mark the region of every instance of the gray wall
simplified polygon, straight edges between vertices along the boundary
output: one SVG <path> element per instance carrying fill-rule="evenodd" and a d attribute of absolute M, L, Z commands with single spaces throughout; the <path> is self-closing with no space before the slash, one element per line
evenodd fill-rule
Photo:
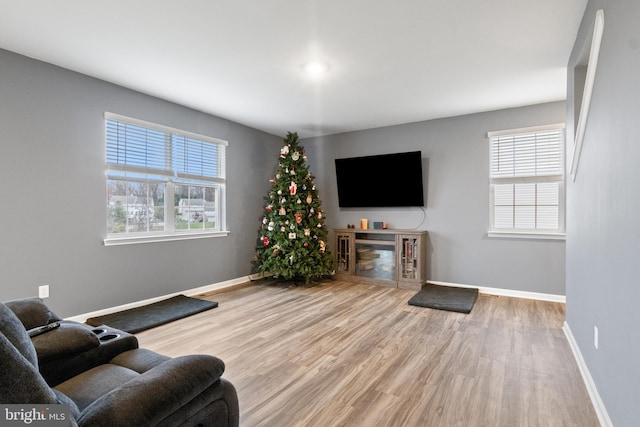
<path fill-rule="evenodd" d="M 488 238 L 486 234 L 489 224 L 489 187 L 488 180 L 489 146 L 486 134 L 490 131 L 564 122 L 566 109 L 564 101 L 540 105 L 374 129 L 303 140 L 310 163 L 317 177 L 320 193 L 327 216 L 327 223 L 330 228 L 346 228 L 347 224 L 359 224 L 360 217 L 374 221 L 386 221 L 389 227 L 428 230 L 429 234 L 428 265 L 428 276 L 430 280 L 531 292 L 565 295 L 565 241 Z M 338 158 L 406 151 L 422 150 L 427 202 L 425 211 L 419 208 L 387 209 L 338 209 L 334 159 Z"/>
<path fill-rule="evenodd" d="M 568 67 L 568 117 L 574 118 L 573 71 L 584 43 L 590 43 L 596 9 L 604 9 L 605 25 L 589 117 L 576 181 L 568 184 L 567 293 L 567 322 L 576 340 L 613 424 L 618 427 L 637 426 L 640 415 L 638 400 L 640 393 L 640 311 L 637 304 L 640 299 L 640 166 L 640 25 L 640 3 L 636 0 L 589 1 Z M 599 350 L 594 347 L 594 325 L 599 331 Z"/>
<path fill-rule="evenodd" d="M 263 199 L 274 166 L 263 159 L 277 159 L 282 139 L 212 116 L 5 51 L 0 50 L 0 185 L 2 239 L 0 245 L 0 300 L 36 296 L 38 284 L 51 283 L 51 296 L 48 302 L 61 316 L 73 315 L 237 278 L 250 273 Z M 103 115 L 105 110 L 230 141 L 227 153 L 227 203 L 229 236 L 207 239 L 106 247 L 101 244 L 106 232 L 105 136 Z"/>
<path fill-rule="evenodd" d="M 262 204 L 282 141 L 281 137 L 266 134 L 247 127 L 5 51 L 0 51 L 0 140 L 3 152 L 0 162 L 3 238 L 0 247 L 0 265 L 3 271 L 0 300 L 37 295 L 37 285 L 51 283 L 50 304 L 63 315 L 77 314 L 240 277 L 249 273 Z M 562 122 L 565 117 L 565 102 L 534 106 L 402 125 L 304 140 L 311 169 L 315 174 L 330 228 L 341 228 L 360 219 L 384 220 L 393 228 L 415 228 L 429 230 L 429 279 L 433 280 L 524 291 L 564 295 L 564 242 L 486 238 L 489 221 L 488 196 L 488 131 Z M 106 218 L 104 195 L 104 110 L 229 140 L 227 201 L 231 236 L 221 238 L 111 247 L 103 247 Z M 424 159 L 427 209 L 346 210 L 337 208 L 334 158 L 422 149 Z"/>

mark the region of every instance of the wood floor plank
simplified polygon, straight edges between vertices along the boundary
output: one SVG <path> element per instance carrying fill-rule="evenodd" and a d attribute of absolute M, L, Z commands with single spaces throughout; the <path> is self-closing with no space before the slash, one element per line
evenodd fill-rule
<path fill-rule="evenodd" d="M 565 313 L 563 304 L 480 294 L 471 313 L 463 314 L 410 306 L 406 302 L 416 292 L 334 280 L 308 287 L 263 282 L 200 296 L 220 303 L 217 308 L 137 334 L 140 345 L 170 356 L 198 353 L 213 354 L 225 361 L 225 376 L 235 385 L 239 396 L 242 427 L 267 426 L 281 427 L 386 426 L 598 426 L 598 421 L 575 361 L 562 330 Z"/>

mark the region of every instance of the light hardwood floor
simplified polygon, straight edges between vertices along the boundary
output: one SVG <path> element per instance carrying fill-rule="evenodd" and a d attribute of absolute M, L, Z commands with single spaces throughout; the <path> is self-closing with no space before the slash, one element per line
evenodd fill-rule
<path fill-rule="evenodd" d="M 561 328 L 565 317 L 564 304 L 486 295 L 480 295 L 471 313 L 463 314 L 410 306 L 406 303 L 415 291 L 356 284 L 335 280 L 308 287 L 285 284 L 269 285 L 262 282 L 200 297 L 220 302 L 218 308 L 137 334 L 141 346 L 172 356 L 194 353 L 207 353 L 220 357 L 226 364 L 225 375 L 238 390 L 242 427 L 265 426 L 281 427 L 384 426 L 599 426 L 598 421 L 575 361 Z"/>

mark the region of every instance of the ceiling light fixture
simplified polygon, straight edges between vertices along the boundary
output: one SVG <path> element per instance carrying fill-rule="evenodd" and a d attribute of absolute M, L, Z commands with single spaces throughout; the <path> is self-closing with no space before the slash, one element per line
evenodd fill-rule
<path fill-rule="evenodd" d="M 329 68 L 328 64 L 321 62 L 309 62 L 302 66 L 305 73 L 309 76 L 313 78 L 318 78 L 322 76 L 328 72 Z"/>

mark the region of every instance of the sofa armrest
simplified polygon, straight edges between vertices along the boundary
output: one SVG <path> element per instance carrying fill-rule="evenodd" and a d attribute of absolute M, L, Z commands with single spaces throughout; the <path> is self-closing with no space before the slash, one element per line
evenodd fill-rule
<path fill-rule="evenodd" d="M 224 370 L 224 363 L 216 357 L 207 355 L 190 355 L 171 359 L 133 379 L 101 397 L 86 408 L 82 412 L 78 421 L 79 425 L 94 426 L 125 426 L 138 425 L 152 426 L 157 425 L 218 382 Z M 218 391 L 221 398 L 223 391 Z"/>
<path fill-rule="evenodd" d="M 27 330 L 53 322 L 63 320 L 49 309 L 42 299 L 38 298 L 25 298 L 5 302 L 5 305 L 13 311 L 23 324 Z"/>
<path fill-rule="evenodd" d="M 37 353 L 40 364 L 49 362 L 54 360 L 79 354 L 96 347 L 100 346 L 100 341 L 96 335 L 89 328 L 82 324 L 70 321 L 61 321 L 59 328 L 50 331 L 32 338 L 32 341 Z"/>

